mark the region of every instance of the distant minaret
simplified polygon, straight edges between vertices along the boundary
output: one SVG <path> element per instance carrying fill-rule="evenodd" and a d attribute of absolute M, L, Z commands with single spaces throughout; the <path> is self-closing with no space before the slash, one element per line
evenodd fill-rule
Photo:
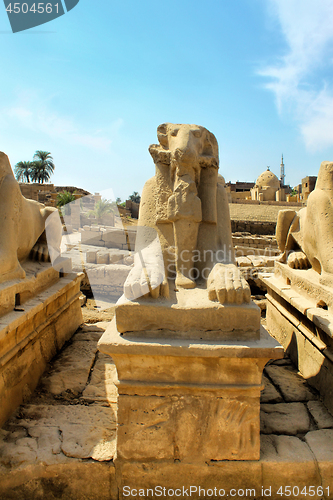
<path fill-rule="evenodd" d="M 285 172 L 283 158 L 283 153 L 282 155 L 280 167 L 280 182 L 282 188 L 285 184 Z"/>

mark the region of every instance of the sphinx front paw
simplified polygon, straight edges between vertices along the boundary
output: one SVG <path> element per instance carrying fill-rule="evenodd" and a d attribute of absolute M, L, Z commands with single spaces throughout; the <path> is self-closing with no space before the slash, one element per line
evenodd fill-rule
<path fill-rule="evenodd" d="M 249 286 L 245 279 L 241 275 L 239 269 L 233 264 L 227 264 L 217 263 L 209 274 L 207 285 L 209 299 L 213 301 L 217 300 L 222 304 L 228 303 L 233 304 L 249 303 L 251 298 L 251 291 Z"/>

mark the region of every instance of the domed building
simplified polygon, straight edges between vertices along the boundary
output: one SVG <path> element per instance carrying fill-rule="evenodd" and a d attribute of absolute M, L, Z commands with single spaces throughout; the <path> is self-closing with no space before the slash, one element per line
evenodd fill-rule
<path fill-rule="evenodd" d="M 260 174 L 256 181 L 255 185 L 251 190 L 251 196 L 252 200 L 269 201 L 276 201 L 276 194 L 280 189 L 280 182 L 278 178 L 274 173 L 270 171 L 269 167 L 267 167 L 267 170 Z"/>

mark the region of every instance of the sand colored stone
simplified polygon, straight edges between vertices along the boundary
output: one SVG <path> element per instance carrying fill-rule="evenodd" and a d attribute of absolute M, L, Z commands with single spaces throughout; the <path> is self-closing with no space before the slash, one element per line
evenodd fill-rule
<path fill-rule="evenodd" d="M 280 403 L 276 404 L 261 404 L 261 432 L 265 434 L 278 434 L 293 435 L 301 433 L 307 433 L 310 429 L 310 418 L 305 405 L 301 403 L 292 403 L 288 404 L 284 403 Z"/>
<path fill-rule="evenodd" d="M 285 401 L 290 402 L 310 401 L 316 399 L 316 395 L 312 392 L 301 376 L 299 376 L 295 370 L 288 367 L 279 367 L 272 365 L 265 367 L 265 371 L 279 389 L 284 397 Z"/>
<path fill-rule="evenodd" d="M 104 401 L 116 403 L 118 394 L 117 389 L 114 383 L 117 379 L 117 371 L 112 359 L 110 356 L 98 353 L 96 362 L 94 364 L 90 380 L 82 394 L 82 399 L 89 401 Z"/>
<path fill-rule="evenodd" d="M 65 351 L 61 353 L 59 357 L 53 365 L 52 371 L 42 377 L 42 382 L 44 387 L 50 392 L 55 395 L 60 394 L 66 390 L 78 393 L 82 392 L 86 385 L 91 368 L 95 359 L 97 341 L 74 341 Z"/>
<path fill-rule="evenodd" d="M 116 310 L 117 331 L 133 336 L 143 335 L 152 337 L 161 335 L 171 338 L 197 338 L 230 340 L 235 339 L 260 339 L 260 309 L 253 302 L 242 304 L 222 304 L 209 300 L 206 289 L 199 286 L 192 290 L 180 289 L 176 292 L 170 291 L 169 298 L 157 301 L 150 298 L 146 298 L 129 301 L 119 301 Z"/>
<path fill-rule="evenodd" d="M 49 464 L 54 463 L 59 459 L 63 462 L 63 457 L 56 456 L 62 454 L 68 457 L 83 459 L 92 458 L 98 461 L 112 460 L 115 452 L 115 408 L 99 406 L 92 407 L 84 406 L 46 406 L 26 405 L 23 413 L 17 423 L 27 435 L 11 444 L 12 435 L 9 440 L 2 442 L 2 455 L 7 457 L 8 462 L 19 464 L 27 461 L 31 463 L 41 460 Z M 20 454 L 20 445 L 23 449 Z"/>
<path fill-rule="evenodd" d="M 317 426 L 321 429 L 329 428 L 333 428 L 333 417 L 328 411 L 324 405 L 321 401 L 309 401 L 307 404 L 308 409 L 310 412 Z"/>
<path fill-rule="evenodd" d="M 263 376 L 263 380 L 262 380 L 264 387 L 263 391 L 261 393 L 261 400 L 260 398 L 261 403 L 279 403 L 283 402 L 283 399 L 280 393 L 276 388 L 269 380 L 264 374 Z"/>
<path fill-rule="evenodd" d="M 322 485 L 322 477 L 318 469 L 318 465 L 315 461 L 312 453 L 307 444 L 294 436 L 276 435 L 265 436 L 261 435 L 262 464 L 262 485 L 265 489 L 271 487 L 270 499 L 277 500 L 282 497 L 278 493 L 279 488 L 282 487 L 284 492 L 285 486 L 298 486 L 300 491 L 307 485 L 307 491 L 310 485 L 314 487 L 315 493 L 312 498 L 320 500 L 323 495 L 317 495 L 316 488 Z"/>
<path fill-rule="evenodd" d="M 218 147 L 216 139 L 213 134 L 203 127 L 192 125 L 164 123 L 157 128 L 159 144 L 151 145 L 149 149 L 155 164 L 155 175 L 145 184 L 142 195 L 139 217 L 136 246 L 138 254 L 135 258 L 134 266 L 125 283 L 125 297 L 132 299 L 149 294 L 153 297 L 167 297 L 170 285 L 167 279 L 174 278 L 176 288 L 195 288 L 197 278 L 208 280 L 208 291 L 210 300 L 233 303 L 249 302 L 250 298 L 249 287 L 239 274 L 228 269 L 225 265 L 234 266 L 230 221 L 228 203 L 223 178 L 218 176 Z M 158 245 L 161 251 L 155 250 Z"/>
<path fill-rule="evenodd" d="M 333 300 L 333 289 L 320 281 L 322 276 L 313 269 L 294 269 L 286 264 L 277 262 L 274 274 L 261 275 L 267 288 L 267 326 L 272 335 L 283 345 L 301 374 L 320 393 L 324 403 L 329 410 L 333 412 L 333 356 L 332 352 L 333 318 L 332 314 Z"/>
<path fill-rule="evenodd" d="M 318 465 L 319 472 L 322 478 L 322 485 L 325 490 L 326 498 L 332 498 L 333 476 L 332 470 L 333 450 L 333 430 L 329 429 L 324 429 L 316 431 L 310 432 L 305 436 L 306 442 L 314 455 Z M 329 496 L 328 493 L 327 487 L 329 490 Z"/>
<path fill-rule="evenodd" d="M 28 400 L 47 366 L 49 360 L 59 352 L 63 345 L 72 335 L 82 321 L 82 314 L 79 301 L 81 276 L 74 274 L 59 278 L 59 273 L 54 270 L 49 263 L 29 262 L 22 264 L 26 270 L 26 279 L 10 281 L 0 285 L 0 295 L 9 299 L 4 308 L 8 312 L 0 317 L 0 425 L 4 423 L 13 411 L 24 401 Z M 21 305 L 15 308 L 15 299 L 20 298 Z"/>
<path fill-rule="evenodd" d="M 173 339 L 169 337 L 147 338 L 144 331 L 141 337 L 120 336 L 114 320 L 99 341 L 99 350 L 112 356 L 117 368 L 118 378 L 118 432 L 117 453 L 118 459 L 129 460 L 178 459 L 184 462 L 203 462 L 209 460 L 259 460 L 259 402 L 263 367 L 270 358 L 280 357 L 282 352 L 278 345 L 262 329 L 260 340 L 227 341 L 200 339 Z"/>
<path fill-rule="evenodd" d="M 99 351 L 111 356 L 117 368 L 118 382 L 117 461 L 179 460 L 183 463 L 206 463 L 211 460 L 258 460 L 260 451 L 259 432 L 259 407 L 263 367 L 269 359 L 282 357 L 282 350 L 260 325 L 260 308 L 250 301 L 250 289 L 235 264 L 232 243 L 229 212 L 224 180 L 218 173 L 218 148 L 216 139 L 207 129 L 193 125 L 178 125 L 167 123 L 157 127 L 158 143 L 149 148 L 155 164 L 155 176 L 145 184 L 141 200 L 134 264 L 124 285 L 124 297 L 117 303 L 115 317 L 99 341 Z"/>
<path fill-rule="evenodd" d="M 309 195 L 306 208 L 300 210 L 297 214 L 293 211 L 282 211 L 279 215 L 276 231 L 276 235 L 279 245 L 280 250 L 283 251 L 283 261 L 288 263 L 292 267 L 296 269 L 303 269 L 311 266 L 320 276 L 320 283 L 333 287 L 333 249 L 332 245 L 333 235 L 333 163 L 325 161 L 321 163 L 315 188 Z"/>
<path fill-rule="evenodd" d="M 96 400 L 85 407 L 80 399 L 73 400 L 69 405 L 56 398 L 45 405 L 38 390 L 33 397 L 34 404 L 27 404 L 21 408 L 17 418 L 12 417 L 5 428 L 0 431 L 0 498 L 4 500 L 22 499 L 31 500 L 38 498 L 76 500 L 82 498 L 115 500 L 126 497 L 124 486 L 140 489 L 155 488 L 157 484 L 168 489 L 182 488 L 199 487 L 206 490 L 205 496 L 214 498 L 211 492 L 214 488 L 223 489 L 228 493 L 232 488 L 239 489 L 244 499 L 246 489 L 250 498 L 260 498 L 262 488 L 272 488 L 270 498 L 276 500 L 282 497 L 276 493 L 280 486 L 297 485 L 301 488 L 310 486 L 333 485 L 330 435 L 323 435 L 310 432 L 306 434 L 306 443 L 294 436 L 260 435 L 261 452 L 259 461 L 230 460 L 210 461 L 203 463 L 186 463 L 178 459 L 169 461 L 157 460 L 142 461 L 120 460 L 113 455 L 115 442 L 114 429 L 118 405 L 113 404 L 108 408 Z M 86 325 L 78 330 L 75 339 L 88 342 L 93 339 L 88 336 L 100 335 L 105 322 L 97 325 Z M 191 498 L 203 498 L 203 492 L 193 491 Z M 94 377 L 94 366 L 86 388 Z M 185 398 L 181 403 L 185 409 L 188 402 Z M 182 451 L 186 450 L 186 442 L 180 441 L 183 445 Z M 96 458 L 74 458 L 92 455 Z M 187 424 L 191 415 L 185 413 Z M 191 434 L 188 430 L 185 426 L 184 435 Z M 181 491 L 180 499 L 188 496 Z M 311 498 L 319 499 L 323 497 L 315 495 Z M 291 364 L 286 358 L 283 363 Z M 114 383 L 118 379 L 114 373 Z"/>
<path fill-rule="evenodd" d="M 0 232 L 1 236 L 0 243 L 0 283 L 2 282 L 25 277 L 25 272 L 20 263 L 27 259 L 34 247 L 34 256 L 43 262 L 49 259 L 49 250 L 48 245 L 56 249 L 60 248 L 61 232 L 61 222 L 56 209 L 45 206 L 35 201 L 27 199 L 23 197 L 18 183 L 14 177 L 8 158 L 4 153 L 0 152 L 0 182 L 1 186 L 0 199 L 0 220 L 1 228 Z M 52 231 L 49 231 L 49 242 L 46 241 L 45 227 L 45 223 L 48 216 L 55 213 L 56 215 L 52 220 Z"/>

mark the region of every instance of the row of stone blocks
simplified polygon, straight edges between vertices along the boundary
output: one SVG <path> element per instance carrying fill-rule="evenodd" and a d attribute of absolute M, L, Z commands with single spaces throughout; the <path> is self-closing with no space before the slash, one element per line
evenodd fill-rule
<path fill-rule="evenodd" d="M 111 228 L 112 229 L 101 229 L 97 228 L 95 229 L 85 230 L 81 232 L 81 243 L 84 244 L 103 247 L 112 248 L 126 249 L 130 250 L 134 250 L 136 237 L 136 232 L 135 230 Z"/>
<path fill-rule="evenodd" d="M 91 264 L 101 264 L 105 265 L 112 264 L 121 264 L 129 266 L 133 264 L 134 260 L 134 255 L 126 255 L 111 253 L 106 250 L 96 251 L 98 250 L 88 250 L 86 253 L 86 263 Z"/>
<path fill-rule="evenodd" d="M 256 236 L 249 236 L 241 235 L 243 236 L 233 235 L 232 238 L 233 244 L 236 245 L 236 244 L 246 246 L 260 246 L 258 247 L 263 248 L 270 247 L 277 248 L 277 242 L 275 238 L 264 237 Z"/>
<path fill-rule="evenodd" d="M 0 296 L 8 299 L 6 311 L 2 308 L 0 322 L 0 427 L 10 415 L 34 390 L 50 359 L 54 357 L 76 330 L 82 321 L 82 314 L 79 300 L 81 279 L 84 275 L 68 274 L 60 277 L 60 273 L 53 269 L 49 263 L 28 262 L 24 266 L 27 276 L 25 280 L 16 280 L 0 284 Z"/>
<path fill-rule="evenodd" d="M 0 493 L 2 500 L 32 500 L 41 499 L 56 500 L 60 498 L 66 500 L 116 500 L 148 498 L 190 498 L 194 500 L 226 498 L 262 500 L 279 500 L 287 498 L 294 500 L 309 498 L 316 500 L 328 500 L 333 498 L 332 455 L 330 431 L 315 431 L 309 438 L 309 446 L 295 437 L 287 436 L 265 436 L 262 445 L 264 452 L 261 461 L 211 461 L 204 464 L 185 464 L 178 461 L 165 461 L 153 460 L 146 462 L 125 462 L 117 459 L 106 463 L 89 460 L 72 460 L 68 463 L 35 465 L 1 474 Z"/>

